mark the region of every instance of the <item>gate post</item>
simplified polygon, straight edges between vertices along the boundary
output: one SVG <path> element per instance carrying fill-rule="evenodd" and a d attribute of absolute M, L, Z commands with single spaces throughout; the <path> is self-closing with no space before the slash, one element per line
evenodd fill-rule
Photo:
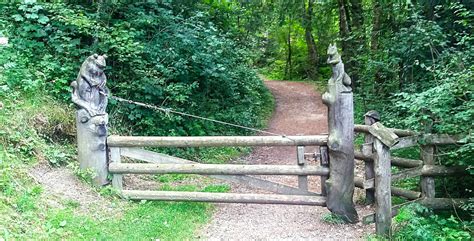
<path fill-rule="evenodd" d="M 77 79 L 71 83 L 72 89 L 72 102 L 75 103 L 77 111 L 76 114 L 77 142 L 78 150 L 78 160 L 82 170 L 90 169 L 95 173 L 94 182 L 97 185 L 104 185 L 109 182 L 107 178 L 108 172 L 106 146 L 108 115 L 106 112 L 106 108 L 108 100 L 108 90 L 106 86 L 106 78 L 104 71 L 106 64 L 105 60 L 106 56 L 102 56 L 95 54 L 86 59 L 81 66 Z"/>
<path fill-rule="evenodd" d="M 362 153 L 367 156 L 372 156 L 374 151 L 373 144 L 374 146 L 374 139 L 373 135 L 369 133 L 365 133 L 364 136 L 365 142 L 362 147 Z M 370 126 L 376 122 L 380 121 L 380 114 L 376 111 L 372 110 L 367 112 L 364 116 L 364 124 Z M 373 179 L 375 177 L 374 168 L 374 161 L 369 161 L 365 160 L 364 162 L 365 176 L 365 180 Z M 365 194 L 366 204 L 370 204 L 374 203 L 375 199 L 374 189 L 366 189 Z"/>
<path fill-rule="evenodd" d="M 327 198 L 327 206 L 330 211 L 348 222 L 355 223 L 359 219 L 353 203 L 354 183 L 354 143 L 353 145 L 354 133 L 353 96 L 351 86 L 351 79 L 345 72 L 343 63 L 335 45 L 330 45 L 328 49 L 328 62 L 332 68 L 332 75 L 328 82 L 328 91 L 322 96 L 324 104 L 328 106 L 328 117 L 329 137 L 328 141 L 330 173 L 329 178 L 326 182 Z"/>

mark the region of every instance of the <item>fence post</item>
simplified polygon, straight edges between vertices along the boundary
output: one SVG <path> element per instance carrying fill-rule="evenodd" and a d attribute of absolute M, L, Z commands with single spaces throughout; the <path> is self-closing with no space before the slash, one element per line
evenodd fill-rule
<path fill-rule="evenodd" d="M 435 196 L 435 182 L 434 177 L 424 176 L 422 176 L 421 179 L 420 184 L 422 196 L 426 198 L 434 198 Z M 423 165 L 434 165 L 435 163 L 434 153 L 435 151 L 435 146 L 433 145 L 422 145 L 420 149 L 421 153 L 421 158 L 423 162 Z M 427 119 L 429 120 L 424 121 L 425 128 L 425 133 L 431 133 L 432 131 L 433 122 L 432 119 Z M 430 112 L 427 110 L 423 110 L 423 114 L 430 115 Z"/>
<path fill-rule="evenodd" d="M 374 146 L 374 136 L 367 132 L 364 136 L 365 142 L 362 147 L 362 153 L 367 156 L 372 156 L 374 151 L 373 144 Z M 376 111 L 372 110 L 367 112 L 364 116 L 364 124 L 370 126 L 376 122 L 380 121 L 380 114 Z M 374 162 L 372 161 L 364 160 L 365 174 L 365 180 L 373 179 L 375 177 L 374 168 Z M 366 189 L 365 194 L 366 204 L 370 204 L 374 203 L 375 198 L 374 189 Z"/>
<path fill-rule="evenodd" d="M 297 146 L 297 163 L 299 166 L 303 166 L 307 164 L 306 163 L 304 156 L 304 150 L 305 150 L 304 146 Z M 308 191 L 308 176 L 306 175 L 299 175 L 298 178 L 298 188 L 304 191 Z"/>
<path fill-rule="evenodd" d="M 329 168 L 329 162 L 328 151 L 328 147 L 326 146 L 320 146 L 319 151 L 320 149 L 320 166 Z M 323 196 L 327 196 L 326 183 L 327 178 L 328 180 L 328 176 L 322 176 L 320 177 L 321 183 L 321 193 Z"/>
<path fill-rule="evenodd" d="M 106 65 L 105 56 L 94 54 L 86 59 L 81 66 L 77 79 L 71 83 L 72 88 L 72 93 L 71 97 L 77 108 L 76 118 L 78 158 L 82 170 L 90 169 L 95 172 L 94 183 L 97 185 L 104 185 L 108 183 L 108 169 L 106 143 L 107 133 L 108 116 L 106 112 L 108 90 L 105 85 L 106 83 L 106 77 L 104 73 L 104 69 Z"/>
<path fill-rule="evenodd" d="M 391 167 L 390 148 L 398 143 L 398 136 L 379 122 L 376 122 L 369 127 L 369 131 L 374 137 L 374 142 L 375 156 L 374 161 L 375 183 L 375 210 L 376 232 L 377 234 L 388 238 L 391 234 L 391 221 L 392 217 L 391 198 Z"/>
<path fill-rule="evenodd" d="M 109 150 L 110 159 L 110 163 L 121 163 L 121 149 L 118 147 L 111 147 Z M 113 187 L 118 190 L 121 191 L 123 190 L 123 175 L 121 174 L 113 174 L 112 179 L 112 187 Z"/>
<path fill-rule="evenodd" d="M 389 148 L 385 145 L 379 140 L 375 138 L 374 145 L 375 152 L 376 154 L 374 160 L 375 182 L 375 193 L 376 233 L 380 235 L 388 237 L 390 235 L 391 227 L 391 182 L 391 173 L 390 152 Z"/>
<path fill-rule="evenodd" d="M 435 184 L 434 177 L 425 176 L 421 176 L 421 188 L 422 196 L 426 198 L 434 198 L 435 196 Z M 434 157 L 434 146 L 432 145 L 423 145 L 421 148 L 421 158 L 423 162 L 423 165 L 433 165 L 435 164 Z"/>
<path fill-rule="evenodd" d="M 329 134 L 328 145 L 330 172 L 329 178 L 326 182 L 327 200 L 327 208 L 334 214 L 348 222 L 355 223 L 359 219 L 353 203 L 354 183 L 354 146 L 353 142 L 354 134 L 353 97 L 351 86 L 351 79 L 345 72 L 343 63 L 335 45 L 330 45 L 328 49 L 328 62 L 332 68 L 332 75 L 328 82 L 328 91 L 322 96 L 324 104 L 328 106 L 328 120 Z"/>

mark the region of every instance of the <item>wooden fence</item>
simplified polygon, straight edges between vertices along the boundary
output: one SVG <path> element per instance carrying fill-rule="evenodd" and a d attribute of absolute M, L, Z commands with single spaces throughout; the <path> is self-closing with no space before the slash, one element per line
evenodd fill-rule
<path fill-rule="evenodd" d="M 389 236 L 391 231 L 391 219 L 397 212 L 401 205 L 391 206 L 391 196 L 398 196 L 408 200 L 416 201 L 432 209 L 448 209 L 461 206 L 468 199 L 435 198 L 435 177 L 468 175 L 467 166 L 461 166 L 449 167 L 435 164 L 435 151 L 437 146 L 467 144 L 458 137 L 446 135 L 424 134 L 406 130 L 384 128 L 376 119 L 370 117 L 371 110 L 366 116 L 364 125 L 355 125 L 355 131 L 365 135 L 365 141 L 361 151 L 355 151 L 356 161 L 364 161 L 365 173 L 364 178 L 355 178 L 356 187 L 364 189 L 366 203 L 375 203 L 375 213 L 363 217 L 363 223 L 376 222 L 376 232 L 380 235 Z M 420 147 L 421 160 L 392 157 L 391 151 L 400 149 Z M 413 177 L 421 177 L 418 191 L 408 190 L 392 186 L 390 183 Z M 381 142 L 384 138 L 377 134 L 381 132 L 372 127 L 382 127 L 384 134 L 394 136 L 394 142 Z M 392 166 L 396 167 L 401 170 L 392 174 Z"/>
<path fill-rule="evenodd" d="M 93 55 L 87 58 L 82 66 L 77 79 L 73 83 L 72 99 L 77 108 L 76 116 L 78 151 L 78 158 L 81 169 L 91 169 L 96 173 L 95 182 L 98 186 L 109 183 L 108 176 L 112 173 L 112 185 L 120 191 L 124 197 L 131 199 L 186 201 L 312 205 L 325 206 L 333 213 L 352 223 L 359 221 L 353 201 L 354 186 L 365 189 L 367 202 L 375 203 L 375 213 L 363 219 L 376 221 L 377 234 L 390 235 L 391 218 L 396 208 L 391 206 L 391 195 L 395 195 L 419 202 L 433 208 L 443 208 L 463 201 L 435 197 L 434 177 L 439 176 L 465 174 L 466 167 L 446 167 L 435 164 L 435 146 L 440 145 L 461 144 L 458 138 L 444 135 L 422 134 L 407 130 L 385 128 L 379 121 L 378 113 L 371 112 L 366 116 L 365 125 L 354 125 L 353 106 L 353 97 L 350 77 L 344 72 L 344 66 L 335 46 L 330 46 L 328 53 L 333 74 L 328 83 L 328 90 L 322 97 L 324 103 L 328 108 L 328 134 L 308 136 L 229 136 L 181 137 L 107 136 L 108 115 L 105 110 L 110 97 L 104 72 L 105 56 Z M 227 165 L 201 164 L 179 158 L 144 150 L 143 147 L 221 147 L 223 146 L 293 146 L 298 150 L 294 165 Z M 275 193 L 269 194 L 209 193 L 135 190 L 123 190 L 123 174 L 162 174 L 164 173 L 201 174 L 220 179 L 248 185 Z M 298 188 L 254 177 L 249 175 L 294 175 L 298 177 Z M 391 157 L 391 150 L 416 146 L 421 144 L 421 160 Z M 392 187 L 391 182 L 421 175 L 420 191 L 413 191 Z M 310 165 L 305 161 L 305 146 L 320 146 L 320 151 L 316 156 L 320 159 L 320 166 Z M 321 193 L 315 193 L 308 190 L 308 178 L 311 175 L 321 176 Z M 365 178 L 354 178 L 354 159 L 365 161 Z M 354 151 L 354 131 L 365 133 L 365 142 L 361 151 Z M 117 100 L 160 111 L 170 111 L 169 109 L 115 97 Z M 146 162 L 146 163 L 122 163 L 122 156 Z M 391 173 L 391 165 L 406 169 L 394 174 Z M 198 117 L 181 112 L 175 111 L 172 113 Z M 216 120 L 211 120 L 222 124 L 237 125 Z M 208 121 L 212 119 L 199 117 Z"/>

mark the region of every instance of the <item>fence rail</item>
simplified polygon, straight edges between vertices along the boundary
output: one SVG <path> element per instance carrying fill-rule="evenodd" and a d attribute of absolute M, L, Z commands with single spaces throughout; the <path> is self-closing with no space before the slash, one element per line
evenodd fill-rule
<path fill-rule="evenodd" d="M 328 141 L 328 135 L 312 135 L 310 136 L 212 136 L 190 137 L 166 137 L 130 136 L 111 136 L 107 138 L 107 144 L 111 147 L 212 147 L 235 146 L 315 146 L 326 145 Z"/>
<path fill-rule="evenodd" d="M 248 165 L 226 164 L 153 164 L 149 163 L 145 164 L 141 163 L 111 163 L 109 166 L 109 172 L 116 174 L 189 174 L 212 175 L 320 175 L 329 175 L 329 168 L 317 166 L 280 165 Z"/>
<path fill-rule="evenodd" d="M 244 203 L 267 204 L 279 204 L 302 205 L 326 206 L 326 198 L 321 196 L 288 195 L 268 194 L 248 194 L 226 193 L 216 193 L 194 192 L 155 191 L 125 190 L 123 190 L 122 195 L 126 198 L 133 200 L 149 200 L 172 201 L 187 201 L 206 202 L 229 203 Z"/>

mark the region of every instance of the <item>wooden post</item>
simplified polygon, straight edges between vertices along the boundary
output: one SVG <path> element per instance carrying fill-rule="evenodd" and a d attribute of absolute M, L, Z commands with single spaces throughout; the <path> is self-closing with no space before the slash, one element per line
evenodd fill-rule
<path fill-rule="evenodd" d="M 362 153 L 367 156 L 373 156 L 373 148 L 374 136 L 369 133 L 365 133 L 364 136 L 365 142 L 362 147 Z M 378 112 L 373 110 L 368 112 L 364 115 L 364 124 L 370 126 L 376 122 L 380 121 L 380 116 Z M 373 179 L 375 177 L 374 168 L 374 162 L 372 161 L 364 160 L 365 170 L 365 180 Z M 366 204 L 370 204 L 374 203 L 375 198 L 374 189 L 366 189 L 365 194 Z"/>
<path fill-rule="evenodd" d="M 326 146 L 320 146 L 320 164 L 322 167 L 326 167 L 329 168 L 329 164 L 328 147 Z M 326 182 L 328 178 L 327 176 L 321 176 L 321 193 L 323 196 L 327 196 L 326 183 Z"/>
<path fill-rule="evenodd" d="M 308 176 L 306 175 L 299 175 L 298 178 L 298 188 L 304 191 L 308 191 Z M 299 166 L 303 166 L 307 164 L 306 163 L 304 156 L 304 146 L 297 146 L 297 162 Z"/>
<path fill-rule="evenodd" d="M 434 198 L 435 196 L 435 186 L 434 177 L 430 176 L 422 176 L 421 179 L 421 185 L 420 183 L 421 188 L 422 196 L 428 198 Z M 435 164 L 434 155 L 434 146 L 430 145 L 426 146 L 422 146 L 421 149 L 421 157 L 424 166 L 427 165 L 433 165 Z"/>
<path fill-rule="evenodd" d="M 354 143 L 353 145 L 354 133 L 353 100 L 353 95 L 351 87 L 351 79 L 345 72 L 343 63 L 335 45 L 330 45 L 328 49 L 328 62 L 332 68 L 332 75 L 328 82 L 328 91 L 322 96 L 324 104 L 328 106 L 328 124 L 329 130 L 328 147 L 330 164 L 330 178 L 326 181 L 327 201 L 327 208 L 334 214 L 342 218 L 344 221 L 354 223 L 359 219 L 353 202 L 354 184 Z"/>
<path fill-rule="evenodd" d="M 422 195 L 423 197 L 428 198 L 435 198 L 435 182 L 434 177 L 426 176 L 422 176 L 421 179 L 420 184 Z M 420 150 L 421 152 L 421 158 L 423 162 L 423 165 L 434 165 L 435 163 L 434 152 L 435 150 L 434 145 L 423 145 Z M 424 122 L 425 128 L 425 133 L 431 133 L 432 129 L 433 121 L 429 120 Z M 429 114 L 429 111 L 425 110 L 424 109 L 424 114 Z"/>
<path fill-rule="evenodd" d="M 76 120 L 78 159 L 80 164 L 80 168 L 84 170 L 90 169 L 95 172 L 94 183 L 97 185 L 104 185 L 109 183 L 108 177 L 107 156 L 106 145 L 108 116 L 106 112 L 106 108 L 108 101 L 108 90 L 106 86 L 106 77 L 104 73 L 105 63 L 105 56 L 94 54 L 85 60 L 80 69 L 77 79 L 71 83 L 72 89 L 71 98 L 77 109 Z"/>
<path fill-rule="evenodd" d="M 381 236 L 388 237 L 391 235 L 391 221 L 392 217 L 391 198 L 391 166 L 390 147 L 398 143 L 398 136 L 392 131 L 384 126 L 380 122 L 376 122 L 369 127 L 369 132 L 375 137 L 374 142 L 375 156 L 374 160 L 375 186 L 375 191 L 376 233 Z"/>
<path fill-rule="evenodd" d="M 374 143 L 374 148 L 376 152 L 375 157 L 374 163 L 375 179 L 375 202 L 376 224 L 376 232 L 377 234 L 385 237 L 389 237 L 391 232 L 391 218 L 392 220 L 391 211 L 391 173 L 390 152 L 389 147 L 384 144 L 379 140 L 375 138 Z"/>
<path fill-rule="evenodd" d="M 121 163 L 121 149 L 118 147 L 111 147 L 110 149 L 109 147 L 110 161 L 112 163 Z M 123 175 L 121 174 L 113 174 L 112 179 L 112 187 L 120 191 L 124 190 L 123 189 Z"/>

